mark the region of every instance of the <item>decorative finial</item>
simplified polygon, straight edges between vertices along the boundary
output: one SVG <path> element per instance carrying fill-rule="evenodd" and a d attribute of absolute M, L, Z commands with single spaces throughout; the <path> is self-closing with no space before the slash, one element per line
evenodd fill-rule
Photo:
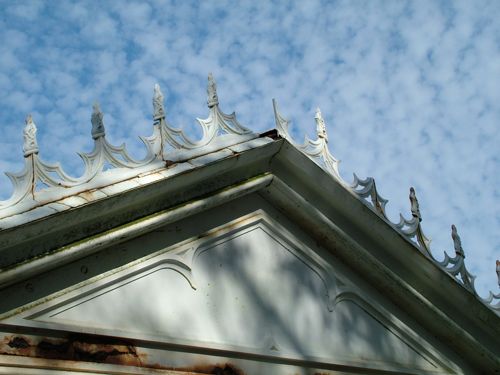
<path fill-rule="evenodd" d="M 105 136 L 105 130 L 103 120 L 103 114 L 100 109 L 99 103 L 96 101 L 93 105 L 93 112 L 91 116 L 92 129 L 91 132 L 93 139 L 97 139 L 101 137 Z"/>
<path fill-rule="evenodd" d="M 415 190 L 412 186 L 410 189 L 410 193 L 409 197 L 411 204 L 411 208 L 412 216 L 416 218 L 421 222 L 422 220 L 419 208 L 419 204 L 415 193 Z"/>
<path fill-rule="evenodd" d="M 207 103 L 209 108 L 211 108 L 219 104 L 216 88 L 216 83 L 211 72 L 208 76 L 207 97 L 208 95 Z"/>
<path fill-rule="evenodd" d="M 465 258 L 465 255 L 462 246 L 460 236 L 459 236 L 455 225 L 452 225 L 451 227 L 452 233 L 451 235 L 453 240 L 455 252 L 457 256 L 464 258 Z"/>
<path fill-rule="evenodd" d="M 153 120 L 158 120 L 162 118 L 165 118 L 165 113 L 163 101 L 164 101 L 164 97 L 160 89 L 159 83 L 154 85 L 153 106 Z"/>
<path fill-rule="evenodd" d="M 500 288 L 500 260 L 496 260 L 496 271 L 498 279 L 498 284 Z"/>
<path fill-rule="evenodd" d="M 32 116 L 30 113 L 25 120 L 25 126 L 23 132 L 23 140 L 24 138 L 23 146 L 24 156 L 27 157 L 32 154 L 37 154 L 39 150 L 38 148 L 36 136 L 37 129 L 35 124 L 33 121 Z"/>
<path fill-rule="evenodd" d="M 317 134 L 319 138 L 323 138 L 327 142 L 328 142 L 328 138 L 326 128 L 326 126 L 319 107 L 316 110 L 315 118 L 316 124 Z"/>

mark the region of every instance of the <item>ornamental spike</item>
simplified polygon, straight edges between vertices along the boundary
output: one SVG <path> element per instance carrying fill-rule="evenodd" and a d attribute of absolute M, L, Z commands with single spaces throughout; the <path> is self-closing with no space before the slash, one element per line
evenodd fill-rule
<path fill-rule="evenodd" d="M 411 208 L 412 216 L 418 219 L 419 222 L 423 221 L 422 220 L 419 208 L 419 205 L 418 200 L 415 193 L 415 190 L 412 186 L 410 189 L 410 193 L 409 197 L 411 204 Z"/>
<path fill-rule="evenodd" d="M 459 236 L 455 225 L 452 225 L 451 227 L 452 233 L 451 235 L 453 240 L 455 252 L 457 256 L 464 258 L 465 258 L 465 255 L 462 246 L 460 236 Z"/>
<path fill-rule="evenodd" d="M 316 110 L 315 118 L 316 124 L 316 128 L 318 137 L 321 138 L 325 139 L 326 142 L 328 142 L 328 138 L 326 129 L 326 125 L 321 113 L 319 106 Z"/>
<path fill-rule="evenodd" d="M 159 83 L 154 85 L 153 106 L 153 120 L 157 121 L 165 117 L 164 101 L 164 97 L 161 91 Z"/>
<path fill-rule="evenodd" d="M 30 113 L 25 120 L 25 126 L 23 132 L 23 146 L 24 156 L 27 157 L 33 154 L 37 154 L 39 150 L 37 143 L 36 135 L 37 129 L 35 124 L 33 121 L 32 116 Z"/>
<path fill-rule="evenodd" d="M 275 119 L 275 124 L 278 135 L 279 136 L 283 138 L 288 140 L 293 143 L 293 142 L 289 134 L 288 128 L 289 126 L 289 120 L 286 119 L 279 113 L 277 101 L 273 98 L 272 101 Z"/>
<path fill-rule="evenodd" d="M 103 113 L 102 113 L 98 102 L 96 100 L 93 105 L 93 112 L 91 116 L 91 120 L 92 128 L 91 133 L 94 140 L 105 136 L 105 129 L 103 121 Z"/>
<path fill-rule="evenodd" d="M 218 97 L 216 89 L 216 83 L 211 72 L 208 76 L 207 97 L 207 103 L 209 108 L 211 108 L 218 105 L 219 104 Z"/>

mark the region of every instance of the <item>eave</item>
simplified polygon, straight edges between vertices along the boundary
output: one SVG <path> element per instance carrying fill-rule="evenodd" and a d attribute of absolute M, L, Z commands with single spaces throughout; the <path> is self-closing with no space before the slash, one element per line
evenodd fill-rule
<path fill-rule="evenodd" d="M 500 367 L 500 361 L 495 353 L 500 330 L 496 314 L 478 301 L 475 297 L 429 259 L 412 243 L 350 190 L 326 172 L 285 139 L 264 137 L 241 144 L 238 149 L 225 148 L 190 161 L 189 168 L 181 164 L 160 168 L 146 175 L 143 184 L 122 185 L 118 191 L 86 203 L 0 232 L 1 256 L 4 269 L 0 276 L 2 296 L 19 294 L 14 301 L 2 297 L 1 312 L 5 317 L 35 299 L 36 293 L 22 293 L 36 276 L 108 247 L 138 236 L 160 225 L 186 218 L 215 206 L 258 193 L 299 225 L 318 243 L 358 275 L 373 285 L 379 292 L 409 316 L 477 368 L 492 373 Z"/>

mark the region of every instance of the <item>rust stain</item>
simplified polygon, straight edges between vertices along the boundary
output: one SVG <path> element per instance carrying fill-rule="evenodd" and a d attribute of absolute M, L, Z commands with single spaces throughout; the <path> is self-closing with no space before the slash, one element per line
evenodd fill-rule
<path fill-rule="evenodd" d="M 196 374 L 229 375 L 244 375 L 244 371 L 229 363 L 223 363 L 209 364 L 199 363 L 195 365 L 182 367 L 165 366 L 158 364 L 147 364 L 147 354 L 139 354 L 134 346 L 129 343 L 117 339 L 86 335 L 74 335 L 67 338 L 53 338 L 10 335 L 3 338 L 0 342 L 0 354 L 59 360 L 65 360 L 136 366 L 146 368 L 166 370 Z"/>
<path fill-rule="evenodd" d="M 88 201 L 91 201 L 95 199 L 93 192 L 94 191 L 96 190 L 93 189 L 89 190 L 85 190 L 77 195 L 84 199 Z"/>
<path fill-rule="evenodd" d="M 18 348 L 23 349 L 29 347 L 30 345 L 27 341 L 27 340 L 21 337 L 15 337 L 7 343 L 8 346 L 12 348 Z"/>
<path fill-rule="evenodd" d="M 243 371 L 237 367 L 229 363 L 204 364 L 200 363 L 199 364 L 192 366 L 177 367 L 160 365 L 160 364 L 143 365 L 143 367 L 151 368 L 157 370 L 164 370 L 180 372 L 184 372 L 188 375 L 189 374 L 220 375 L 245 375 Z"/>
<path fill-rule="evenodd" d="M 197 373 L 202 374 L 225 375 L 244 375 L 244 373 L 238 368 L 233 365 L 226 363 L 227 364 L 205 365 L 199 365 L 191 367 L 183 368 L 172 368 L 169 370 L 181 371 L 185 371 Z"/>
<path fill-rule="evenodd" d="M 52 359 L 97 362 L 102 363 L 127 365 L 142 366 L 142 362 L 140 357 L 133 346 L 123 342 L 107 342 L 95 338 L 83 336 L 75 336 L 64 339 L 45 338 L 35 339 L 19 336 L 6 336 L 0 344 L 0 354 L 23 356 Z"/>

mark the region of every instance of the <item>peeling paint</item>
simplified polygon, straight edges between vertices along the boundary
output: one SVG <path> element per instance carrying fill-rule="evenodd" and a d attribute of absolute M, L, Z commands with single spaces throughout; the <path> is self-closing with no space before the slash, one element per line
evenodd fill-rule
<path fill-rule="evenodd" d="M 7 345 L 12 348 L 26 348 L 30 346 L 28 342 L 24 338 L 20 337 L 16 337 L 9 341 Z"/>
<path fill-rule="evenodd" d="M 113 341 L 82 335 L 76 335 L 68 338 L 61 339 L 49 338 L 36 338 L 21 336 L 6 336 L 0 344 L 0 354 L 50 359 L 81 361 L 127 365 L 142 366 L 142 362 L 134 346 L 122 341 Z"/>
<path fill-rule="evenodd" d="M 188 368 L 172 368 L 169 370 L 183 371 L 187 371 L 204 374 L 225 375 L 245 375 L 241 370 L 230 364 L 226 363 L 227 364 L 205 365 L 201 365 L 195 366 Z"/>
<path fill-rule="evenodd" d="M 11 335 L 4 337 L 0 344 L 0 355 L 8 355 L 24 357 L 81 362 L 87 362 L 131 366 L 161 370 L 166 370 L 189 373 L 223 375 L 245 375 L 242 370 L 230 363 L 199 363 L 195 365 L 177 366 L 168 366 L 147 362 L 148 357 L 146 353 L 139 353 L 136 347 L 132 344 L 122 340 L 88 335 L 73 335 L 67 338 L 60 338 Z"/>

